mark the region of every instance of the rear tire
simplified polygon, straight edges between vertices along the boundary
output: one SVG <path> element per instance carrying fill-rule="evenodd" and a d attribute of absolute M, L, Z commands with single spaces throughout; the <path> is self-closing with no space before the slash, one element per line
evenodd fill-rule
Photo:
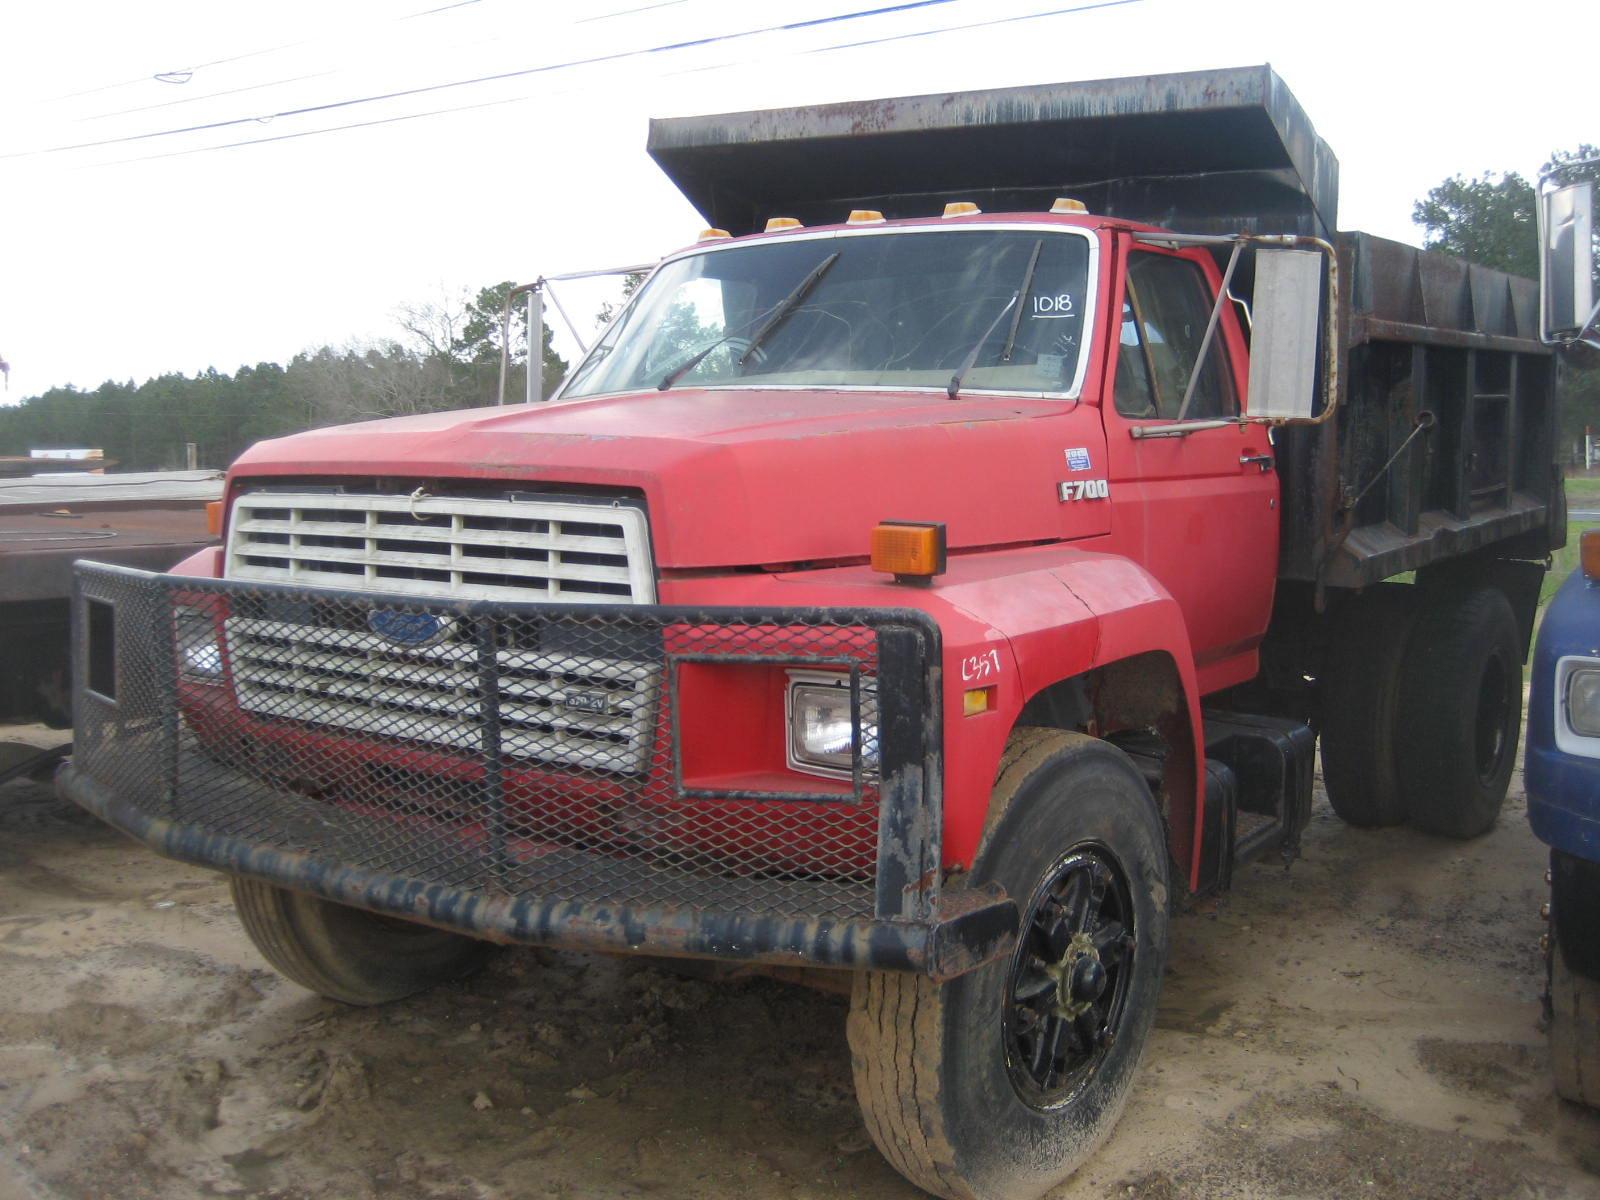
<path fill-rule="evenodd" d="M 1016 734 L 1007 749 L 991 807 L 1002 815 L 987 834 L 968 884 L 1000 883 L 1022 908 L 1023 932 L 1015 952 L 944 985 L 908 973 L 864 972 L 856 975 L 848 1029 L 857 1094 L 870 1135 L 890 1164 L 919 1188 L 953 1200 L 1030 1200 L 1066 1178 L 1100 1145 L 1121 1114 L 1154 1014 L 1166 956 L 1168 863 L 1162 824 L 1147 786 L 1124 754 L 1107 743 L 1078 734 L 1028 728 Z"/>
<path fill-rule="evenodd" d="M 467 977 L 481 968 L 496 947 L 468 937 L 342 905 L 249 878 L 231 876 L 230 885 L 234 904 L 243 928 L 262 955 L 279 973 L 320 995 L 352 1005 L 367 1006 L 402 998 L 438 983 Z"/>
<path fill-rule="evenodd" d="M 1465 593 L 1440 591 L 1425 597 L 1405 657 L 1396 745 L 1399 777 L 1406 794 L 1412 824 L 1426 832 L 1461 839 L 1478 837 L 1492 828 L 1500 812 L 1515 763 L 1522 713 L 1522 657 L 1517 623 L 1506 595 L 1496 588 L 1482 587 Z"/>
<path fill-rule="evenodd" d="M 1600 1108 L 1600 939 L 1594 938 L 1594 921 L 1600 914 L 1600 864 L 1555 850 L 1551 854 L 1551 885 L 1549 945 L 1549 1040 L 1556 1093 L 1566 1100 Z"/>
<path fill-rule="evenodd" d="M 1348 601 L 1331 639 L 1321 694 L 1321 754 L 1325 788 L 1336 815 L 1353 826 L 1372 828 L 1398 825 L 1407 818 L 1407 805 L 1397 769 L 1395 737 L 1400 711 L 1400 690 L 1406 650 L 1416 612 L 1414 588 L 1406 585 L 1382 586 Z"/>

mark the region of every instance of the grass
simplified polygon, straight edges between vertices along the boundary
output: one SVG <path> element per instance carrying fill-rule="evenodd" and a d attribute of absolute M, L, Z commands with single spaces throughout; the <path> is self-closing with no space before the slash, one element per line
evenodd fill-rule
<path fill-rule="evenodd" d="M 1555 592 L 1577 566 L 1579 559 L 1579 536 L 1584 530 L 1600 528 L 1600 521 L 1569 519 L 1566 547 L 1554 552 L 1552 564 L 1541 589 L 1540 608 L 1551 599 Z M 1566 493 L 1569 510 L 1583 508 L 1600 509 L 1600 475 L 1569 477 L 1566 481 Z"/>
<path fill-rule="evenodd" d="M 1600 474 L 1567 477 L 1566 490 L 1569 506 L 1574 507 L 1593 507 L 1600 499 Z"/>

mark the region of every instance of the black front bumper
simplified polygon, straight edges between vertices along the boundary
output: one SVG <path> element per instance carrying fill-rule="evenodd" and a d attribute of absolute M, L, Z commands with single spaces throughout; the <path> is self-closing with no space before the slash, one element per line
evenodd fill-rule
<path fill-rule="evenodd" d="M 416 921 L 497 942 L 583 950 L 833 968 L 909 971 L 944 980 L 964 974 L 1008 950 L 1019 925 L 1015 903 L 997 891 L 950 892 L 942 898 L 937 919 L 919 922 L 858 918 L 792 917 L 703 911 L 662 905 L 637 906 L 500 897 L 322 861 L 305 854 L 282 850 L 145 815 L 117 798 L 68 762 L 57 773 L 58 792 L 166 857 L 256 879 L 379 913 Z"/>
<path fill-rule="evenodd" d="M 81 564 L 74 610 L 76 754 L 57 774 L 60 793 L 165 856 L 496 942 L 814 967 L 908 971 L 948 980 L 1005 953 L 1018 932 L 1017 906 L 1001 893 L 939 888 L 940 750 L 937 628 L 924 615 L 867 611 L 581 610 L 552 606 L 424 603 L 413 598 L 305 591 L 154 575 Z M 858 754 L 852 781 L 827 793 L 762 793 L 697 785 L 678 742 L 679 680 L 709 665 L 761 669 L 821 663 L 850 677 L 856 713 L 875 703 L 880 762 L 870 778 Z M 601 766 L 532 767 L 507 718 L 527 720 L 529 690 L 552 680 L 515 671 L 540 655 L 636 672 L 631 698 L 655 716 L 672 752 L 638 757 L 620 772 L 614 750 Z M 245 641 L 265 627 L 276 665 L 265 676 L 297 680 L 269 716 L 234 703 Z M 188 669 L 198 612 L 212 612 L 234 681 L 200 698 Z M 455 631 L 447 653 L 391 645 L 368 614 L 435 613 Z M 452 671 L 466 680 L 464 716 L 445 731 L 425 687 Z M 567 800 L 574 784 L 611 791 L 578 828 Z M 377 672 L 351 700 L 357 649 Z M 354 732 L 331 722 L 374 719 L 391 723 Z M 463 745 L 439 745 L 463 720 L 471 738 Z M 538 732 L 545 753 L 575 751 Z M 318 639 L 309 650 L 295 640 L 308 630 Z M 551 707 L 552 726 L 568 713 Z"/>

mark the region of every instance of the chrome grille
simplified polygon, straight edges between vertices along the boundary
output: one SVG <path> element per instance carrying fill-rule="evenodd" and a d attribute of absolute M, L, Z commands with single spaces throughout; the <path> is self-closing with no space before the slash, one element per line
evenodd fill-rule
<path fill-rule="evenodd" d="M 239 707 L 260 715 L 469 752 L 480 750 L 484 716 L 477 648 L 453 637 L 432 646 L 389 647 L 370 632 L 231 616 L 225 623 L 230 666 Z M 496 686 L 502 753 L 509 759 L 591 771 L 635 773 L 643 771 L 652 733 L 653 704 L 660 668 L 649 663 L 529 650 L 498 649 Z"/>
<path fill-rule="evenodd" d="M 233 503 L 225 569 L 228 578 L 439 597 L 575 603 L 652 603 L 655 597 L 645 514 L 627 505 L 553 500 L 263 491 L 247 492 Z"/>
<path fill-rule="evenodd" d="M 553 500 L 263 491 L 242 494 L 232 510 L 226 569 L 228 578 L 445 598 L 625 605 L 654 602 L 654 582 L 644 513 L 627 505 Z M 464 751 L 477 749 L 484 717 L 477 649 L 449 624 L 425 646 L 389 641 L 372 630 L 332 628 L 291 612 L 282 619 L 230 618 L 225 633 L 239 706 L 263 716 Z M 560 768 L 629 773 L 642 771 L 650 740 L 656 668 L 632 661 L 507 648 L 499 650 L 498 712 L 506 757 Z"/>

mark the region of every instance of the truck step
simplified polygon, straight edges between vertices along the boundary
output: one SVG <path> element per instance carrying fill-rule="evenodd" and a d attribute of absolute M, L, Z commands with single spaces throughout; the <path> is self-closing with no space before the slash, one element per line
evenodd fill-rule
<path fill-rule="evenodd" d="M 1308 725 L 1289 719 L 1210 710 L 1204 712 L 1206 756 L 1229 765 L 1238 781 L 1238 809 L 1233 852 L 1233 863 L 1248 862 L 1275 849 L 1281 854 L 1286 865 L 1298 855 L 1301 835 L 1310 819 L 1314 772 L 1315 734 Z"/>
<path fill-rule="evenodd" d="M 1229 890 L 1235 868 L 1277 851 L 1287 866 L 1298 855 L 1300 837 L 1310 818 L 1316 737 L 1309 726 L 1292 720 L 1209 710 L 1204 714 L 1206 754 L 1206 800 L 1201 835 L 1201 870 L 1198 895 Z M 1154 791 L 1162 786 L 1165 752 L 1163 743 L 1154 737 L 1142 736 L 1118 739 Z"/>

